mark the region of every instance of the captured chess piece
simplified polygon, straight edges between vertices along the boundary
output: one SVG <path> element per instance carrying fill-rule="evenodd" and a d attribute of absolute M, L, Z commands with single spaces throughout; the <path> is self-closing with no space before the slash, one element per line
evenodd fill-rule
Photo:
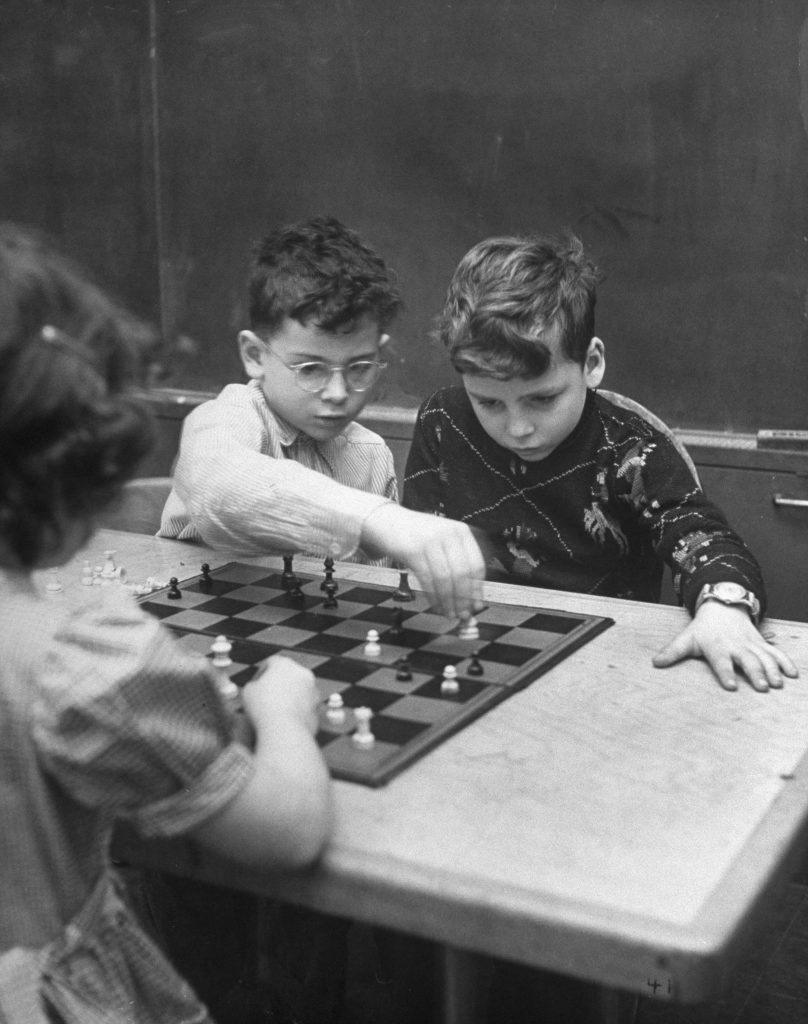
<path fill-rule="evenodd" d="M 45 587 L 46 592 L 50 594 L 57 594 L 62 592 L 63 588 L 59 574 L 59 569 L 55 567 L 49 568 L 49 577 Z"/>
<path fill-rule="evenodd" d="M 178 585 L 178 577 L 171 577 L 169 581 L 170 587 L 166 596 L 170 599 L 180 599 L 182 595 Z"/>
<path fill-rule="evenodd" d="M 105 584 L 110 583 L 118 578 L 118 573 L 115 561 L 115 556 L 116 552 L 112 550 L 108 550 L 104 552 L 105 559 L 100 574 L 101 581 Z"/>
<path fill-rule="evenodd" d="M 356 723 L 356 729 L 352 736 L 352 741 L 355 746 L 361 749 L 369 749 L 375 744 L 375 738 L 370 729 L 370 723 L 373 713 L 371 709 L 366 707 L 357 707 L 354 712 Z"/>

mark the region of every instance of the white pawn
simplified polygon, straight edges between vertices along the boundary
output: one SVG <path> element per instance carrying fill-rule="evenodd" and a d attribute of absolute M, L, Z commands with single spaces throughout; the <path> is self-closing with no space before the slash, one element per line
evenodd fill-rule
<path fill-rule="evenodd" d="M 354 745 L 362 749 L 368 749 L 373 746 L 375 742 L 375 738 L 370 730 L 370 720 L 373 714 L 371 709 L 366 707 L 357 707 L 354 712 L 357 725 L 356 730 L 351 738 Z"/>
<path fill-rule="evenodd" d="M 115 556 L 116 552 L 111 550 L 104 551 L 105 560 L 100 572 L 101 582 L 105 584 L 110 583 L 117 578 L 117 571 L 115 561 Z"/>
<path fill-rule="evenodd" d="M 472 616 L 461 624 L 458 634 L 461 639 L 468 640 L 479 640 L 479 627 L 476 619 Z"/>
<path fill-rule="evenodd" d="M 224 635 L 219 635 L 211 645 L 210 649 L 213 656 L 212 663 L 214 667 L 223 669 L 228 667 L 233 663 L 229 656 L 232 649 L 232 645 Z"/>
<path fill-rule="evenodd" d="M 337 691 L 328 696 L 326 708 L 326 717 L 328 721 L 334 724 L 340 724 L 344 723 L 346 717 L 343 698 Z"/>
<path fill-rule="evenodd" d="M 220 671 L 219 689 L 226 700 L 235 700 L 239 694 L 239 687 L 226 675 L 226 669 L 233 664 L 229 654 L 233 646 L 224 635 L 219 635 L 211 645 L 212 665 Z"/>
<path fill-rule="evenodd" d="M 89 561 L 84 561 L 83 565 L 81 583 L 84 586 L 93 586 L 93 570 Z"/>
<path fill-rule="evenodd" d="M 375 629 L 370 629 L 367 633 L 365 646 L 364 647 L 364 653 L 366 656 L 373 657 L 380 655 L 381 651 L 381 647 L 379 641 L 379 632 Z"/>
<path fill-rule="evenodd" d="M 459 692 L 459 683 L 457 677 L 457 668 L 453 665 L 447 665 L 443 671 L 443 679 L 441 685 L 441 692 L 445 694 L 455 694 Z"/>
<path fill-rule="evenodd" d="M 45 588 L 48 593 L 55 594 L 60 593 L 64 590 L 59 577 L 59 569 L 54 567 L 49 569 L 49 578 Z"/>

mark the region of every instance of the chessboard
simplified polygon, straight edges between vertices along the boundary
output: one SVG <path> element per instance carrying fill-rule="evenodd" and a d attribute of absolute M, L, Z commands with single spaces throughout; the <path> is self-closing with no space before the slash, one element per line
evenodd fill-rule
<path fill-rule="evenodd" d="M 477 616 L 472 638 L 466 638 L 459 622 L 435 613 L 422 593 L 410 590 L 405 572 L 397 588 L 334 578 L 333 564 L 327 559 L 323 577 L 294 573 L 288 558 L 283 572 L 233 561 L 176 585 L 177 581 L 140 599 L 142 606 L 172 630 L 187 653 L 212 658 L 211 642 L 223 635 L 231 644 L 226 675 L 240 687 L 253 678 L 272 654 L 283 653 L 312 669 L 322 700 L 317 738 L 333 778 L 378 787 L 485 712 L 534 680 L 614 623 L 609 618 L 536 607 L 490 603 Z"/>

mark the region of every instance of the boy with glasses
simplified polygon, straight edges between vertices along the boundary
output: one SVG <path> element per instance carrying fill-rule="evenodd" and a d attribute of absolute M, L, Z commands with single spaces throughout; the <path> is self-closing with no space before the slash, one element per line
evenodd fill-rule
<path fill-rule="evenodd" d="M 369 561 L 391 559 L 415 572 L 419 582 L 447 615 L 466 615 L 480 598 L 483 558 L 468 526 L 406 510 L 397 505 L 397 486 L 392 455 L 382 438 L 355 422 L 385 365 L 382 358 L 389 327 L 402 303 L 383 260 L 354 233 L 333 218 L 318 218 L 273 232 L 257 245 L 249 286 L 250 329 L 239 333 L 239 351 L 250 383 L 227 385 L 217 398 L 198 407 L 185 419 L 172 491 L 165 506 L 159 535 L 262 554 L 295 552 Z"/>
<path fill-rule="evenodd" d="M 159 535 L 262 554 L 291 552 L 373 562 L 390 559 L 414 572 L 421 586 L 447 616 L 467 616 L 480 602 L 485 560 L 467 525 L 402 508 L 397 502 L 397 484 L 392 454 L 381 437 L 355 422 L 383 368 L 387 331 L 402 303 L 384 261 L 353 232 L 333 218 L 317 218 L 272 232 L 256 246 L 249 284 L 249 328 L 238 335 L 239 352 L 250 383 L 227 385 L 218 396 L 191 412 L 184 422 L 173 487 L 164 509 Z M 336 1024 L 344 1009 L 349 923 L 290 906 L 268 905 L 261 914 L 263 981 L 255 995 L 257 899 L 183 879 L 151 875 L 142 887 L 156 928 L 174 963 L 218 1011 L 220 1021 L 257 1019 L 269 999 L 274 1021 L 307 1024 Z M 410 990 L 410 973 L 401 982 L 414 1020 L 426 1021 L 420 1010 L 424 992 Z M 381 958 L 398 938 L 375 930 Z"/>

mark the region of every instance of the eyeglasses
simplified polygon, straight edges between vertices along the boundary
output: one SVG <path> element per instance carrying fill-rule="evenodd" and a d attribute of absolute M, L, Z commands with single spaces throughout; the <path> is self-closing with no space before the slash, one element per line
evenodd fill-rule
<path fill-rule="evenodd" d="M 268 345 L 266 350 L 295 374 L 295 382 L 304 391 L 314 393 L 324 390 L 330 382 L 335 372 L 340 372 L 348 390 L 358 392 L 365 392 L 375 384 L 381 372 L 388 364 L 377 360 L 358 360 L 344 364 L 328 364 L 322 361 L 313 361 L 294 364 L 288 364 L 277 355 Z"/>

